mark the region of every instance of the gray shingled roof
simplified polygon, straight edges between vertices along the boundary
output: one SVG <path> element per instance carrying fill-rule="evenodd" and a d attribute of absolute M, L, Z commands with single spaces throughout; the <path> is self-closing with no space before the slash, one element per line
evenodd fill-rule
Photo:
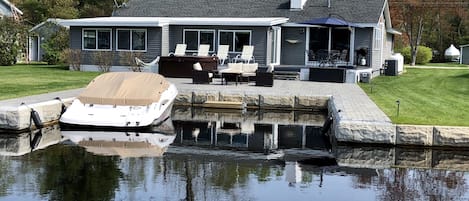
<path fill-rule="evenodd" d="M 302 22 L 313 18 L 326 17 L 331 13 L 338 14 L 350 22 L 361 23 L 377 23 L 384 6 L 385 0 L 331 0 L 331 8 L 327 7 L 327 0 L 308 0 L 305 5 L 303 10 L 299 11 L 290 11 L 290 0 L 128 0 L 127 7 L 116 10 L 113 16 L 132 17 L 285 17 L 290 18 L 290 22 Z"/>

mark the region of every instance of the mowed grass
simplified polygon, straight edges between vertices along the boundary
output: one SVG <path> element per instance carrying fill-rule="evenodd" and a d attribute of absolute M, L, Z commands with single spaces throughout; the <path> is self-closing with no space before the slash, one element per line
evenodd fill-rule
<path fill-rule="evenodd" d="M 423 66 L 441 67 L 468 67 L 468 65 L 464 64 L 460 64 L 456 62 L 449 62 L 445 63 L 428 63 Z"/>
<path fill-rule="evenodd" d="M 68 67 L 59 65 L 43 65 L 38 64 L 34 65 L 24 65 L 4 66 L 0 66 L 0 100 L 8 99 L 32 95 L 58 91 L 79 88 L 84 87 L 95 77 L 101 73 L 97 72 L 87 72 L 69 71 Z"/>
<path fill-rule="evenodd" d="M 404 74 L 397 76 L 380 76 L 372 80 L 372 83 L 360 83 L 361 87 L 369 96 L 391 119 L 394 123 L 401 124 L 436 125 L 459 126 L 469 126 L 469 70 L 431 69 L 407 69 Z M 397 114 L 397 100 L 400 100 L 399 109 L 399 114 Z"/>

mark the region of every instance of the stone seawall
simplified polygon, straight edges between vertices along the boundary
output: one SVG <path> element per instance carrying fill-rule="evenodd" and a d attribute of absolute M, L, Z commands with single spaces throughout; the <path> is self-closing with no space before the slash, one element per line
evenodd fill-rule
<path fill-rule="evenodd" d="M 386 168 L 395 167 L 434 169 L 454 170 L 465 171 L 469 171 L 469 153 L 463 149 L 425 149 L 417 147 L 416 148 L 398 147 L 366 147 L 362 146 L 358 147 L 342 146 L 337 146 L 334 152 L 337 162 L 340 166 L 344 166 L 358 168 L 382 169 Z"/>
<path fill-rule="evenodd" d="M 396 125 L 387 120 L 379 119 L 374 119 L 367 117 L 360 120 L 360 115 L 354 114 L 354 111 L 343 112 L 340 108 L 344 108 L 344 100 L 331 96 L 307 96 L 283 95 L 264 93 L 244 93 L 242 92 L 234 93 L 215 91 L 187 90 L 180 91 L 175 101 L 175 105 L 196 106 L 203 106 L 206 101 L 214 101 L 241 102 L 247 109 L 285 110 L 328 111 L 329 115 L 333 117 L 333 122 L 331 128 L 331 141 L 340 142 L 401 145 L 434 146 L 444 146 L 469 147 L 469 127 L 426 126 L 410 125 Z M 56 123 L 61 114 L 62 104 L 69 105 L 74 98 L 68 98 L 60 101 L 52 98 L 50 100 L 26 105 L 11 106 L 0 106 L 0 130 L 21 131 L 23 130 L 34 129 L 34 125 L 31 121 L 30 114 L 31 109 L 37 111 L 42 121 L 46 124 Z M 358 105 L 355 107 L 362 107 Z"/>

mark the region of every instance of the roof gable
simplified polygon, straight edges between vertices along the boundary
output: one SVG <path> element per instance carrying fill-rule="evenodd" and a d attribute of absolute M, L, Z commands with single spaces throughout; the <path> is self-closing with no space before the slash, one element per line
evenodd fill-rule
<path fill-rule="evenodd" d="M 0 16 L 13 16 L 13 12 L 15 12 L 21 15 L 24 13 L 15 6 L 7 0 L 0 0 Z"/>
<path fill-rule="evenodd" d="M 377 23 L 383 11 L 386 0 L 330 0 L 330 7 L 328 7 L 328 0 L 308 0 L 304 5 L 302 10 L 290 10 L 290 0 L 189 0 L 129 0 L 126 6 L 118 9 L 114 12 L 113 16 L 132 17 L 239 17 L 243 18 L 266 17 L 285 17 L 290 19 L 290 22 L 302 22 L 313 18 L 326 17 L 331 14 L 338 15 L 348 21 L 356 23 Z"/>

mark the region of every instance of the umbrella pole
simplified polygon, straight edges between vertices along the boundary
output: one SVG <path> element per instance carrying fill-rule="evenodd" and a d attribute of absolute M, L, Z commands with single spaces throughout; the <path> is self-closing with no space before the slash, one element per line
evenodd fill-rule
<path fill-rule="evenodd" d="M 329 27 L 329 34 L 328 49 L 328 53 L 332 52 L 331 51 L 332 45 L 332 27 Z"/>

